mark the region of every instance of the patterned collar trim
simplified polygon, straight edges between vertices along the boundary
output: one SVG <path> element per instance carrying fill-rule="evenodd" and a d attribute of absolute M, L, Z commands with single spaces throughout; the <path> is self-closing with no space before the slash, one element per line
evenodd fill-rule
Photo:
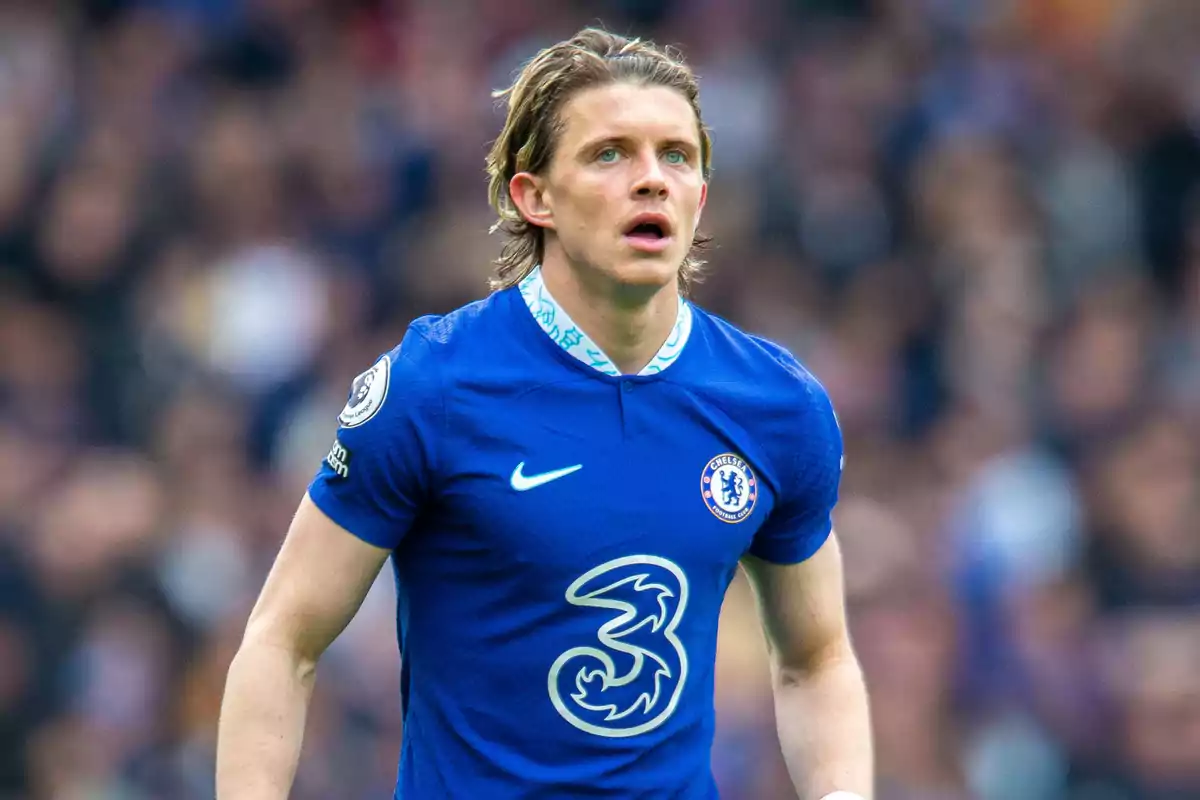
<path fill-rule="evenodd" d="M 539 265 L 519 283 L 518 288 L 531 314 L 548 336 L 567 352 L 583 363 L 606 375 L 619 376 L 621 372 L 612 361 L 573 321 L 562 307 L 553 299 L 545 285 Z M 651 375 L 662 372 L 677 360 L 688 340 L 692 329 L 693 315 L 689 303 L 680 297 L 676 322 L 670 334 L 655 356 L 638 374 Z"/>

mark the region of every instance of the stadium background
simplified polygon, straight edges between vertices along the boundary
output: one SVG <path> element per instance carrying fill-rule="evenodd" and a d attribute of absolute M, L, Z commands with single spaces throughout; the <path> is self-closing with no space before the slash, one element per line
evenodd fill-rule
<path fill-rule="evenodd" d="M 1200 3 L 1184 0 L 627 0 L 612 3 L 521 0 L 174 0 L 0 3 L 0 797 L 75 800 L 211 797 L 213 736 L 224 674 L 248 609 L 306 482 L 328 447 L 350 380 L 418 316 L 480 297 L 499 241 L 488 235 L 482 156 L 500 121 L 489 97 L 535 49 L 592 22 L 682 45 L 700 75 L 718 165 L 705 221 L 717 244 L 699 302 L 796 350 L 832 393 L 846 431 L 848 458 L 837 524 L 845 540 L 853 627 L 872 693 L 882 800 L 1161 800 L 1200 797 Z M 389 797 L 400 734 L 390 584 L 386 576 L 323 664 L 295 798 Z M 717 776 L 729 800 L 787 798 L 755 612 L 740 582 L 728 598 L 719 663 Z"/>

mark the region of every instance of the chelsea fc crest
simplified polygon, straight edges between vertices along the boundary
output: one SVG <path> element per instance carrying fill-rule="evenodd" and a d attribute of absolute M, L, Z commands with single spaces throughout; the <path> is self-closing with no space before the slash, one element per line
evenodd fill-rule
<path fill-rule="evenodd" d="M 708 463 L 702 473 L 701 484 L 702 497 L 709 510 L 719 519 L 729 524 L 744 521 L 752 512 L 757 499 L 758 491 L 757 480 L 749 465 L 741 458 L 729 452 L 715 457 Z"/>
<path fill-rule="evenodd" d="M 373 417 L 382 406 L 386 398 L 390 374 L 390 357 L 384 354 L 372 367 L 355 378 L 346 404 L 338 418 L 343 427 L 352 428 L 363 424 Z"/>

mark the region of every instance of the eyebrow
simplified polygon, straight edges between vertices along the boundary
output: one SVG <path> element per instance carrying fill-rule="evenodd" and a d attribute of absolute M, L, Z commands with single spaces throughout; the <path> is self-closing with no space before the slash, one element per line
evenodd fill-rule
<path fill-rule="evenodd" d="M 604 146 L 629 143 L 633 137 L 626 135 L 618 134 L 602 136 L 585 142 L 579 147 L 579 152 L 590 152 Z M 664 147 L 683 149 L 691 154 L 697 154 L 701 148 L 698 144 L 689 140 L 676 137 L 670 137 L 659 143 Z"/>
<path fill-rule="evenodd" d="M 692 154 L 700 152 L 700 145 L 690 140 L 673 138 L 665 141 L 663 145 L 684 150 Z"/>

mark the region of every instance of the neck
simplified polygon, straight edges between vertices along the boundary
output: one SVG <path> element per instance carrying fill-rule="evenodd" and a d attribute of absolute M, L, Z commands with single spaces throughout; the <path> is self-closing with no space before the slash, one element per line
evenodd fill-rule
<path fill-rule="evenodd" d="M 623 374 L 637 374 L 652 360 L 671 333 L 678 315 L 679 291 L 677 279 L 661 286 L 629 286 L 570 265 L 564 260 L 548 260 L 542 266 L 543 279 L 550 293 L 576 324 L 596 343 Z"/>

